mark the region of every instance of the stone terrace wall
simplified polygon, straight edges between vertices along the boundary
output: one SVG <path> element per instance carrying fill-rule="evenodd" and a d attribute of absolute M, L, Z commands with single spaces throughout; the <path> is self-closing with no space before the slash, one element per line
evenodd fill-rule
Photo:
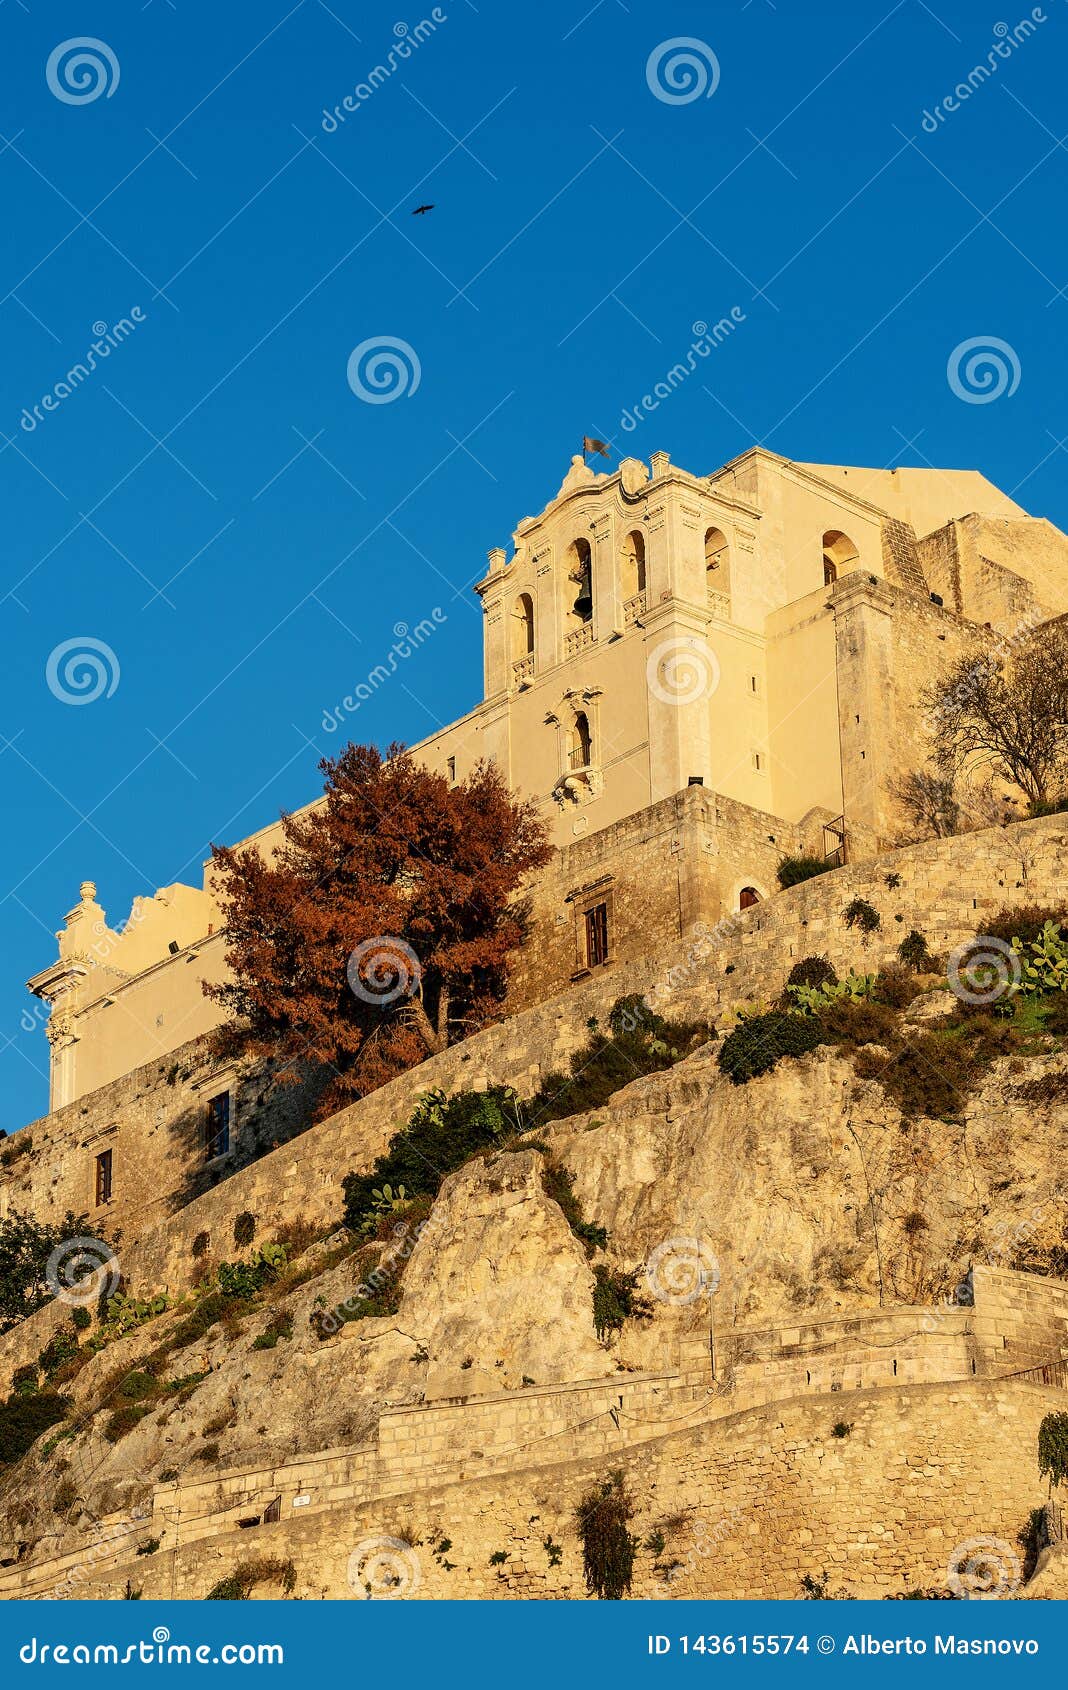
<path fill-rule="evenodd" d="M 297 1597 L 347 1597 L 349 1557 L 359 1544 L 386 1536 L 413 1542 L 397 1554 L 408 1595 L 417 1599 L 586 1597 L 574 1511 L 580 1499 L 612 1469 L 621 1468 L 635 1504 L 633 1528 L 642 1541 L 659 1528 L 667 1539 L 663 1552 L 640 1551 L 632 1594 L 636 1597 L 797 1599 L 805 1574 L 869 1598 L 943 1584 L 953 1550 L 972 1537 L 1001 1539 L 1011 1575 L 1018 1533 L 1047 1495 L 1036 1462 L 1037 1429 L 1045 1413 L 1063 1407 L 1064 1392 L 1013 1381 L 973 1381 L 864 1391 L 776 1403 L 675 1432 L 637 1448 L 485 1476 L 464 1476 L 366 1504 L 340 1493 L 334 1508 L 288 1512 L 278 1523 L 195 1538 L 147 1558 L 68 1556 L 48 1567 L 0 1574 L 4 1595 L 46 1595 L 74 1571 L 74 1596 L 119 1598 L 128 1580 L 147 1597 L 201 1598 L 242 1560 L 268 1556 L 294 1560 Z M 139 1540 L 158 1534 L 155 1523 L 144 1523 Z M 832 1435 L 838 1420 L 851 1428 L 845 1436 Z M 340 1456 L 336 1476 L 342 1484 L 346 1469 Z"/>
<path fill-rule="evenodd" d="M 977 1264 L 973 1269 L 976 1341 L 983 1359 L 982 1371 L 1013 1373 L 1038 1366 L 1057 1355 L 1068 1356 L 1068 1283 L 1019 1272 Z"/>
<path fill-rule="evenodd" d="M 975 1308 L 928 1309 L 903 1307 L 733 1333 L 724 1349 L 745 1360 L 732 1359 L 713 1379 L 706 1339 L 686 1339 L 679 1371 L 657 1375 L 627 1375 L 388 1409 L 381 1416 L 376 1440 L 356 1447 L 326 1449 L 285 1462 L 246 1463 L 206 1477 L 155 1485 L 150 1509 L 136 1525 L 120 1514 L 99 1522 L 97 1545 L 0 1572 L 0 1595 L 15 1596 L 55 1589 L 73 1570 L 122 1558 L 131 1530 L 161 1540 L 165 1552 L 225 1538 L 241 1527 L 257 1527 L 252 1552 L 259 1553 L 259 1520 L 274 1501 L 282 1522 L 305 1527 L 312 1517 L 376 1505 L 387 1512 L 390 1499 L 401 1499 L 417 1514 L 420 1499 L 460 1482 L 472 1485 L 582 1460 L 613 1465 L 639 1444 L 655 1452 L 674 1436 L 700 1432 L 700 1446 L 716 1448 L 747 1413 L 775 1404 L 819 1400 L 825 1426 L 848 1421 L 854 1397 L 880 1390 L 896 1406 L 903 1390 L 949 1383 L 978 1383 L 975 1333 L 999 1355 L 1004 1349 L 998 1324 L 1004 1314 L 1009 1331 L 1018 1328 L 1018 1303 L 1026 1302 L 1032 1325 L 1047 1321 L 1053 1345 L 1042 1352 L 1043 1362 L 1057 1354 L 1068 1287 L 1056 1281 L 983 1269 L 977 1276 Z M 1016 1375 L 1004 1383 L 1031 1389 L 1034 1382 Z M 330 1343 L 346 1343 L 355 1329 L 346 1326 Z M 1044 1381 L 1064 1388 L 1068 1372 Z M 1017 1280 L 1019 1299 L 1005 1301 Z"/>

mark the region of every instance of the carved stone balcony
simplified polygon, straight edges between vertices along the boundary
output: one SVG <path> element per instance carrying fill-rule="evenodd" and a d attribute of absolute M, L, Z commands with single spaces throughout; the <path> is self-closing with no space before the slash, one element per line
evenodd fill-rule
<path fill-rule="evenodd" d="M 624 622 L 625 626 L 631 626 L 646 611 L 646 592 L 639 592 L 623 602 Z"/>
<path fill-rule="evenodd" d="M 716 618 L 726 621 L 730 619 L 730 612 L 731 602 L 730 595 L 709 589 L 707 596 L 710 613 Z"/>
<path fill-rule="evenodd" d="M 594 636 L 593 623 L 589 622 L 577 628 L 566 636 L 566 656 L 571 657 L 590 646 L 594 643 Z"/>
<path fill-rule="evenodd" d="M 534 671 L 534 654 L 530 653 L 513 662 L 512 667 L 513 684 L 517 687 L 533 679 Z"/>

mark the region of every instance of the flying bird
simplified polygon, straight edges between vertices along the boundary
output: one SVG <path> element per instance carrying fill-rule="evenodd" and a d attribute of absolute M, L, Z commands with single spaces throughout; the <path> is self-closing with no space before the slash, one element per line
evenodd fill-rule
<path fill-rule="evenodd" d="M 432 203 L 428 204 L 423 204 L 413 210 L 412 215 L 417 216 L 423 215 L 435 209 L 435 205 Z"/>

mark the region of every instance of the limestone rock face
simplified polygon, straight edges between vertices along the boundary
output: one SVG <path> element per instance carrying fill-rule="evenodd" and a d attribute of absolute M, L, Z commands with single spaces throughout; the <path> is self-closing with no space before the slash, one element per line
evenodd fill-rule
<path fill-rule="evenodd" d="M 300 1262 L 310 1276 L 255 1312 L 221 1326 L 166 1359 L 167 1378 L 187 1381 L 112 1443 L 105 1431 L 121 1381 L 159 1349 L 190 1310 L 166 1313 L 106 1348 L 68 1383 L 80 1431 L 44 1460 L 36 1450 L 0 1477 L 0 1542 L 37 1545 L 38 1555 L 83 1544 L 102 1515 L 138 1506 L 165 1471 L 207 1480 L 218 1467 L 269 1465 L 306 1452 L 370 1442 L 384 1407 L 676 1367 L 684 1345 L 733 1330 L 895 1304 L 931 1304 L 950 1297 L 974 1260 L 1011 1267 L 1033 1247 L 1061 1237 L 1068 1166 L 1068 1059 L 1051 1054 L 1001 1061 L 955 1122 L 905 1121 L 876 1081 L 859 1079 L 847 1054 L 824 1047 L 741 1087 L 728 1083 L 708 1046 L 662 1074 L 634 1081 L 598 1111 L 538 1129 L 551 1159 L 570 1170 L 583 1219 L 608 1230 L 608 1248 L 591 1259 L 543 1185 L 544 1152 L 499 1150 L 476 1157 L 445 1180 L 427 1224 L 385 1247 L 385 1278 L 403 1270 L 396 1314 L 341 1323 L 325 1342 L 317 1335 L 323 1314 L 363 1294 L 374 1250 L 342 1256 L 319 1245 Z M 593 1330 L 594 1267 L 633 1274 L 644 1306 L 602 1343 Z M 292 1322 L 290 1337 L 256 1349 L 271 1320 L 286 1315 Z"/>
<path fill-rule="evenodd" d="M 533 1150 L 476 1159 L 447 1179 L 405 1274 L 403 1312 L 406 1327 L 418 1333 L 429 1354 L 427 1397 L 467 1395 L 519 1386 L 596 1376 L 615 1367 L 594 1337 L 591 1322 L 593 1277 L 582 1247 L 570 1230 L 557 1204 L 546 1197 L 542 1188 L 543 1156 Z"/>

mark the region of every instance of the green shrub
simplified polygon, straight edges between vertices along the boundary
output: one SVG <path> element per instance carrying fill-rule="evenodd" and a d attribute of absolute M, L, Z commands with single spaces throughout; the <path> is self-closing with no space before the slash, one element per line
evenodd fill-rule
<path fill-rule="evenodd" d="M 829 871 L 834 865 L 822 857 L 801 854 L 796 856 L 785 856 L 778 865 L 776 872 L 780 887 L 786 889 Z"/>
<path fill-rule="evenodd" d="M 640 1076 L 665 1071 L 709 1036 L 706 1023 L 671 1020 L 651 1009 L 640 995 L 632 994 L 617 1000 L 609 1014 L 607 1035 L 592 1021 L 588 1042 L 570 1058 L 570 1074 L 551 1073 L 523 1110 L 526 1131 L 554 1120 L 598 1109 L 618 1090 Z"/>
<path fill-rule="evenodd" d="M 918 990 L 914 975 L 909 968 L 900 963 L 889 965 L 876 976 L 871 995 L 878 1002 L 893 1009 L 904 1009 L 916 998 Z"/>
<path fill-rule="evenodd" d="M 842 918 L 846 926 L 852 929 L 856 927 L 866 934 L 876 931 L 880 927 L 881 919 L 879 913 L 869 901 L 861 898 L 854 898 L 843 912 Z"/>
<path fill-rule="evenodd" d="M 92 1316 L 89 1309 L 81 1306 L 74 1306 L 71 1315 L 72 1323 L 76 1330 L 83 1331 L 88 1329 L 92 1323 Z"/>
<path fill-rule="evenodd" d="M 38 1357 L 41 1370 L 49 1377 L 53 1375 L 76 1355 L 79 1349 L 77 1334 L 72 1330 L 59 1329 L 51 1338 Z"/>
<path fill-rule="evenodd" d="M 603 1342 L 614 1332 L 619 1330 L 627 1318 L 649 1318 L 652 1312 L 648 1300 L 638 1293 L 638 1287 L 642 1272 L 640 1268 L 628 1271 L 610 1269 L 606 1264 L 598 1264 L 594 1269 L 593 1308 L 593 1323 L 598 1340 Z"/>
<path fill-rule="evenodd" d="M 1040 1476 L 1048 1476 L 1050 1488 L 1057 1488 L 1068 1474 L 1068 1413 L 1056 1412 L 1045 1415 L 1040 1425 L 1038 1439 L 1038 1460 Z"/>
<path fill-rule="evenodd" d="M 898 947 L 898 956 L 902 964 L 917 973 L 930 972 L 935 967 L 935 960 L 929 950 L 927 940 L 922 932 L 912 929 L 902 940 Z"/>
<path fill-rule="evenodd" d="M 233 1301 L 220 1290 L 211 1291 L 199 1301 L 193 1310 L 171 1335 L 167 1345 L 171 1349 L 182 1349 L 200 1340 L 215 1325 L 228 1314 L 233 1312 Z"/>
<path fill-rule="evenodd" d="M 406 1124 L 394 1134 L 384 1155 L 379 1157 L 369 1175 L 349 1174 L 342 1183 L 345 1198 L 344 1223 L 353 1231 L 360 1232 L 366 1219 L 376 1213 L 375 1191 L 388 1184 L 395 1188 L 404 1185 L 407 1195 L 436 1194 L 444 1177 L 479 1151 L 491 1147 L 517 1129 L 516 1098 L 511 1088 L 495 1087 L 484 1092 L 462 1091 L 449 1097 L 441 1090 L 433 1090 L 420 1100 Z"/>
<path fill-rule="evenodd" d="M 815 988 L 836 984 L 839 977 L 825 955 L 812 955 L 801 959 L 791 967 L 786 983 L 787 988 L 794 986 L 805 986 Z"/>
<path fill-rule="evenodd" d="M 1028 802 L 1028 817 L 1035 818 L 1062 813 L 1068 810 L 1068 797 L 1045 800 L 1032 799 Z"/>
<path fill-rule="evenodd" d="M 221 1579 L 207 1594 L 207 1600 L 246 1600 L 257 1585 L 269 1582 L 278 1582 L 286 1595 L 290 1594 L 295 1587 L 296 1577 L 293 1561 L 274 1558 L 261 1558 L 256 1560 L 239 1563 L 230 1574 Z"/>
<path fill-rule="evenodd" d="M 543 1169 L 542 1178 L 543 1188 L 546 1194 L 559 1205 L 573 1234 L 582 1241 L 587 1256 L 592 1256 L 595 1249 L 604 1249 L 608 1241 L 606 1228 L 586 1222 L 574 1192 L 574 1180 L 570 1170 L 559 1164 L 547 1163 Z"/>
<path fill-rule="evenodd" d="M 620 1600 L 631 1588 L 635 1556 L 640 1540 L 629 1531 L 629 1523 L 633 1515 L 633 1505 L 624 1483 L 622 1473 L 614 1473 L 609 1480 L 589 1492 L 581 1501 L 577 1510 L 578 1531 L 582 1542 L 585 1583 L 590 1593 L 599 1599 Z"/>
<path fill-rule="evenodd" d="M 717 1056 L 718 1065 L 734 1084 L 744 1084 L 753 1078 L 770 1070 L 783 1056 L 797 1056 L 813 1049 L 822 1042 L 821 1031 L 816 1018 L 776 1011 L 747 1018 L 724 1039 Z"/>
<path fill-rule="evenodd" d="M 253 1298 L 264 1286 L 276 1281 L 286 1264 L 286 1248 L 282 1245 L 269 1243 L 261 1247 L 247 1262 L 221 1263 L 217 1271 L 218 1287 L 223 1296 L 229 1299 L 247 1300 Z"/>
<path fill-rule="evenodd" d="M 12 1463 L 20 1459 L 44 1431 L 64 1418 L 69 1408 L 69 1399 L 57 1392 L 38 1391 L 28 1395 L 12 1394 L 0 1409 L 0 1464 Z"/>
<path fill-rule="evenodd" d="M 1011 1026 L 979 1012 L 943 1029 L 909 1029 L 906 1036 L 899 1032 L 883 1042 L 890 1043 L 889 1056 L 873 1050 L 861 1050 L 854 1059 L 858 1076 L 877 1080 L 907 1119 L 922 1116 L 944 1120 L 958 1120 L 982 1075 L 993 1061 L 1017 1048 L 1017 1036 Z"/>
<path fill-rule="evenodd" d="M 94 1238 L 107 1249 L 105 1240 L 86 1215 L 76 1216 L 69 1210 L 58 1225 L 40 1223 L 31 1216 L 12 1211 L 0 1220 L 0 1332 L 6 1331 L 51 1300 L 55 1294 L 48 1280 L 48 1262 L 57 1248 L 72 1239 Z M 16 1144 L 28 1149 L 30 1145 L 29 1135 L 23 1130 L 17 1135 Z M 85 1275 L 92 1271 L 87 1260 Z"/>
<path fill-rule="evenodd" d="M 1014 909 L 1005 907 L 988 920 L 977 937 L 990 936 L 1009 944 L 1018 937 L 1025 945 L 1037 941 L 1046 925 L 1051 922 L 1061 930 L 1061 937 L 1068 937 L 1068 928 L 1065 924 L 1066 913 L 1063 907 L 1029 905 Z"/>
<path fill-rule="evenodd" d="M 280 1341 L 287 1341 L 292 1337 L 293 1327 L 293 1317 L 290 1313 L 281 1312 L 274 1315 L 266 1327 L 252 1343 L 251 1348 L 256 1351 L 273 1350 Z"/>

